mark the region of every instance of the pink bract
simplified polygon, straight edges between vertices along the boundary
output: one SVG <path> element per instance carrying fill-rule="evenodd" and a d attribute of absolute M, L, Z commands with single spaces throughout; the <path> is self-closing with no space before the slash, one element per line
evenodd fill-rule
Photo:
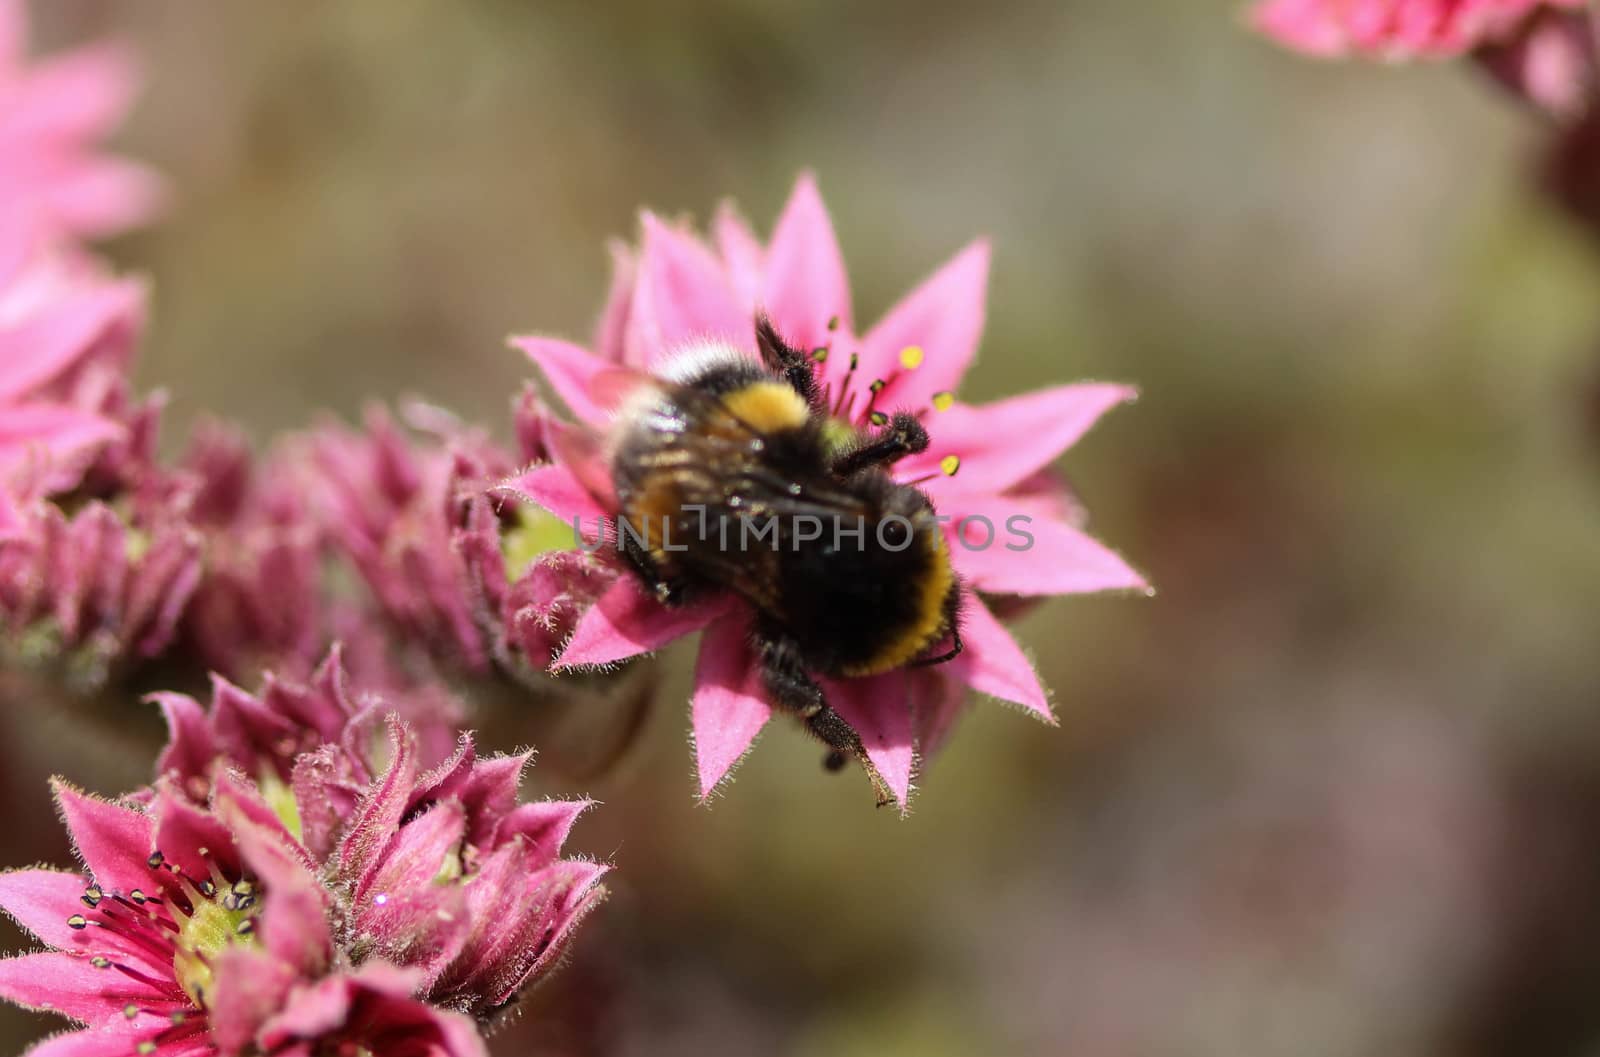
<path fill-rule="evenodd" d="M 1128 386 L 1100 383 L 1065 385 L 981 406 L 961 402 L 953 395 L 976 355 L 983 325 L 990 250 L 982 240 L 969 245 L 858 337 L 843 259 L 815 182 L 802 175 L 767 244 L 763 244 L 730 208 L 722 209 L 714 225 L 715 247 L 647 212 L 639 253 L 615 250 L 616 278 L 591 351 L 562 340 L 535 336 L 516 339 L 575 417 L 591 432 L 608 429 L 606 386 L 618 366 L 655 373 L 688 345 L 713 341 L 754 353 L 753 326 L 758 310 L 765 310 L 789 343 L 817 351 L 817 374 L 837 418 L 865 430 L 871 408 L 923 409 L 932 444 L 925 454 L 905 458 L 891 471 L 898 480 L 918 483 L 954 526 L 963 518 L 986 516 L 997 526 L 1018 513 L 1032 518 L 1035 547 L 1027 551 L 952 547 L 952 558 L 966 585 L 963 655 L 939 670 L 943 678 L 1002 699 L 1052 723 L 1047 697 L 1022 650 L 979 599 L 978 592 L 1035 596 L 1123 589 L 1146 590 L 1145 582 L 1122 559 L 1083 532 L 1066 513 L 1077 505 L 1043 470 L 1110 409 L 1136 396 Z M 559 659 L 559 669 L 605 666 L 703 629 L 692 714 L 701 795 L 709 795 L 749 747 L 771 714 L 747 643 L 749 611 L 729 598 L 679 610 L 660 606 L 632 576 L 623 576 L 587 611 Z M 933 704 L 924 674 L 898 671 L 869 678 L 824 681 L 830 702 L 859 733 L 872 765 L 902 807 L 908 802 L 919 747 L 932 752 L 949 726 L 949 708 Z M 594 471 L 556 445 L 557 462 L 533 467 L 502 485 L 502 491 L 584 524 L 615 509 Z"/>

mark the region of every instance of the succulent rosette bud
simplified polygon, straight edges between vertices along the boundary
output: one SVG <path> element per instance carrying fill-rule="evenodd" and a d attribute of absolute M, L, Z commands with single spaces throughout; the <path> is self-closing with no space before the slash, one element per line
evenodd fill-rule
<path fill-rule="evenodd" d="M 497 672 L 525 680 L 540 680 L 558 645 L 571 633 L 574 616 L 609 584 L 609 572 L 593 561 L 542 560 L 572 547 L 572 531 L 544 511 L 489 492 L 518 465 L 544 456 L 548 411 L 530 390 L 517 401 L 513 423 L 519 439 L 519 457 L 513 457 L 437 409 L 414 406 L 406 414 L 415 436 L 379 409 L 370 412 L 361 431 L 327 425 L 292 446 L 321 531 L 361 575 L 386 619 L 406 642 L 421 644 L 447 670 L 479 676 Z"/>
<path fill-rule="evenodd" d="M 310 673 L 335 635 L 330 612 L 333 602 L 325 588 L 321 537 L 301 495 L 279 458 L 257 459 L 236 429 L 208 420 L 195 429 L 177 472 L 192 480 L 195 491 L 188 517 L 205 540 L 205 573 L 186 612 L 183 631 L 198 665 L 241 679 L 267 669 L 302 676 Z"/>
<path fill-rule="evenodd" d="M 391 713 L 405 721 L 425 760 L 435 762 L 445 759 L 454 747 L 460 716 L 453 700 L 432 694 L 377 693 L 369 683 L 356 690 L 346 670 L 343 647 L 334 647 L 308 680 L 285 678 L 269 672 L 263 677 L 261 690 L 253 694 L 219 676 L 213 676 L 211 701 L 205 706 L 188 695 L 164 692 L 149 697 L 162 711 L 168 725 L 168 741 L 156 763 L 157 774 L 203 804 L 219 771 L 235 769 L 251 777 L 275 801 L 287 805 L 288 787 L 300 756 L 334 744 L 354 759 L 364 759 L 384 743 L 381 719 Z"/>

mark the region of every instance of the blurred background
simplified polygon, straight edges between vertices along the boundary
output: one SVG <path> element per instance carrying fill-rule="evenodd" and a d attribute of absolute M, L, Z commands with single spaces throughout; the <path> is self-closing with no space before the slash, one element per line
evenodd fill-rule
<path fill-rule="evenodd" d="M 1532 181 L 1541 128 L 1469 66 L 1390 68 L 1310 64 L 1244 33 L 1232 0 L 922 2 L 319 0 L 51 0 L 34 3 L 44 47 L 120 34 L 146 55 L 149 87 L 121 145 L 171 178 L 170 216 L 109 254 L 155 281 L 155 319 L 138 378 L 171 391 L 170 446 L 204 410 L 238 420 L 260 441 L 327 411 L 353 418 L 366 400 L 420 395 L 509 434 L 508 403 L 529 371 L 503 338 L 532 329 L 585 339 L 608 282 L 607 237 L 633 237 L 639 205 L 702 218 L 730 195 L 765 232 L 800 168 L 816 169 L 853 273 L 858 319 L 868 321 L 976 233 L 996 243 L 988 335 L 966 395 L 984 399 L 1078 377 L 1137 382 L 1145 398 L 1107 420 L 1064 461 L 1093 513 L 1093 529 L 1150 574 L 1160 597 L 1053 600 L 1018 626 L 1055 694 L 1059 731 L 982 701 L 928 770 L 910 819 L 872 810 L 864 782 L 822 774 L 815 745 L 780 723 L 710 809 L 695 804 L 687 739 L 688 652 L 671 653 L 659 705 L 625 767 L 584 789 L 606 802 L 577 829 L 578 847 L 616 862 L 611 903 L 585 926 L 572 962 L 494 1042 L 496 1055 L 782 1055 L 786 1057 L 1334 1057 L 1600 1054 L 1600 408 L 1600 256 Z M 65 720 L 29 741 L 4 781 L 22 816 L 5 861 L 66 860 L 40 776 L 81 767 Z M 0 1027 L 12 1052 L 54 1023 L 7 1010 Z M 109 793 L 125 775 L 76 774 Z"/>

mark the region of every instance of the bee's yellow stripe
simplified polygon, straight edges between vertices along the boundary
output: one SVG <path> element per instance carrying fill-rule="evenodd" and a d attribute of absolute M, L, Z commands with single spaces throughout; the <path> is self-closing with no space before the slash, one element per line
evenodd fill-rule
<path fill-rule="evenodd" d="M 917 619 L 899 635 L 887 641 L 879 651 L 867 661 L 846 671 L 846 675 L 855 677 L 879 674 L 899 667 L 914 659 L 937 639 L 945 629 L 945 600 L 954 583 L 954 574 L 941 532 L 934 528 L 925 535 L 930 555 L 931 564 L 919 587 Z"/>
<path fill-rule="evenodd" d="M 800 395 L 790 386 L 777 382 L 756 382 L 723 395 L 722 402 L 729 412 L 758 432 L 771 433 L 802 427 L 809 417 L 809 409 Z"/>

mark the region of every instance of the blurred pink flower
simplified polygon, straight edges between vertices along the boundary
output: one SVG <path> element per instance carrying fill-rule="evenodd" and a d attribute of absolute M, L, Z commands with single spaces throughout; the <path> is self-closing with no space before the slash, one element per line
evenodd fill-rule
<path fill-rule="evenodd" d="M 47 500 L 34 500 L 20 506 L 18 524 L 7 538 L 0 533 L 0 627 L 11 637 L 9 659 L 29 663 L 64 664 L 77 683 L 98 686 L 117 665 L 158 655 L 173 641 L 179 621 L 202 575 L 202 540 L 180 511 L 160 501 L 134 501 L 128 515 L 96 500 L 70 516 Z"/>
<path fill-rule="evenodd" d="M 262 1052 L 306 1055 L 330 1052 L 374 1052 L 421 1057 L 483 1057 L 485 1047 L 470 1020 L 416 1000 L 417 976 L 374 960 L 354 971 L 335 942 L 333 903 L 308 861 L 253 789 L 233 783 L 220 790 L 211 811 L 164 788 L 147 810 L 100 800 L 58 782 L 56 800 L 88 875 L 35 868 L 0 874 L 0 906 L 51 949 L 0 961 L 0 996 L 19 1005 L 68 1017 L 83 1029 L 46 1040 L 28 1051 L 29 1057 L 80 1057 L 105 1053 L 194 1057 Z"/>
<path fill-rule="evenodd" d="M 203 667 L 240 679 L 269 668 L 295 677 L 310 673 L 333 637 L 330 609 L 333 603 L 324 590 L 322 540 L 303 495 L 279 458 L 257 459 L 236 429 L 218 422 L 202 422 L 195 430 L 175 472 L 192 480 L 194 491 L 189 518 L 205 539 L 205 573 L 184 616 L 184 639 Z"/>
<path fill-rule="evenodd" d="M 0 202 L 24 215 L 40 217 L 53 231 L 92 238 L 121 232 L 146 220 L 160 203 L 159 180 L 145 167 L 98 152 L 96 145 L 123 121 L 135 92 L 138 76 L 127 51 L 115 45 L 97 45 L 31 63 L 26 56 L 26 6 L 23 0 L 0 0 Z"/>
<path fill-rule="evenodd" d="M 66 492 L 77 486 L 97 456 L 113 441 L 128 439 L 131 427 L 125 374 L 143 324 L 144 290 L 139 283 L 108 279 L 81 253 L 46 241 L 37 225 L 14 220 L 0 219 L 0 487 L 22 495 Z"/>
<path fill-rule="evenodd" d="M 1476 60 L 1506 87 L 1536 107 L 1565 122 L 1576 123 L 1591 107 L 1597 82 L 1595 27 L 1588 14 L 1551 9 L 1536 12 L 1502 41 L 1478 49 Z"/>
<path fill-rule="evenodd" d="M 967 247 L 858 338 L 844 264 L 828 215 L 811 177 L 802 175 L 766 246 L 727 208 L 715 221 L 716 249 L 647 212 L 639 255 L 616 249 L 616 279 L 597 334 L 595 352 L 545 336 L 516 339 L 573 414 L 591 431 L 607 430 L 610 418 L 603 388 L 617 365 L 656 374 L 688 345 L 721 342 L 754 355 L 754 319 L 764 309 L 788 343 L 813 351 L 816 375 L 836 420 L 858 430 L 874 426 L 877 407 L 925 411 L 931 446 L 894 464 L 892 477 L 919 486 L 951 522 L 945 527 L 952 543 L 966 518 L 1003 526 L 1012 515 L 1030 516 L 1035 545 L 1027 551 L 951 546 L 952 561 L 966 584 L 961 631 L 966 650 L 938 672 L 898 670 L 870 678 L 821 680 L 830 704 L 858 732 L 877 779 L 903 807 L 909 796 L 918 745 L 931 753 L 946 732 L 961 695 L 943 687 L 971 687 L 1053 722 L 1044 690 L 1021 649 L 976 593 L 1030 596 L 1147 588 L 1139 574 L 1073 523 L 1074 500 L 1046 468 L 1105 412 L 1136 395 L 1124 385 L 1093 383 L 1060 386 L 987 405 L 969 405 L 953 395 L 975 357 L 983 325 L 989 250 L 981 240 Z M 730 598 L 685 608 L 664 608 L 633 576 L 623 575 L 584 615 L 558 660 L 561 669 L 609 665 L 703 628 L 692 711 L 701 793 L 707 796 L 748 748 L 771 715 L 749 641 L 750 612 Z M 568 458 L 530 469 L 501 486 L 504 492 L 588 525 L 616 511 L 589 469 Z"/>
<path fill-rule="evenodd" d="M 1585 0 L 1261 0 L 1249 15 L 1254 27 L 1287 47 L 1316 56 L 1360 55 L 1386 59 L 1443 58 L 1461 55 L 1483 45 L 1500 42 L 1515 31 L 1522 20 L 1542 8 L 1583 9 Z"/>

